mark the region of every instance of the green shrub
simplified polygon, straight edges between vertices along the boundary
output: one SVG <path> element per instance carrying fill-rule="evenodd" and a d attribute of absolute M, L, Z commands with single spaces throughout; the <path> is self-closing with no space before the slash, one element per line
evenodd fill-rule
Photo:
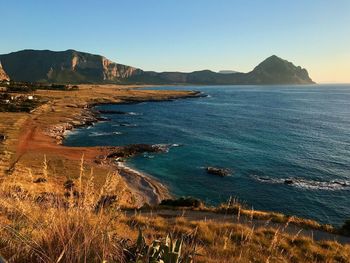
<path fill-rule="evenodd" d="M 148 246 L 140 228 L 139 233 L 136 243 L 127 249 L 125 249 L 126 258 L 127 262 L 140 263 L 144 262 L 157 263 L 189 263 L 193 262 L 194 253 L 191 255 L 183 253 L 182 252 L 183 239 L 179 239 L 175 240 L 168 235 L 163 241 L 155 240 Z"/>
<path fill-rule="evenodd" d="M 203 204 L 200 200 L 190 197 L 180 197 L 182 198 L 174 199 L 166 199 L 161 201 L 160 205 L 163 206 L 184 207 L 195 207 L 197 208 L 203 206 Z"/>
<path fill-rule="evenodd" d="M 342 227 L 341 227 L 339 232 L 343 235 L 350 236 L 350 219 L 346 220 Z"/>

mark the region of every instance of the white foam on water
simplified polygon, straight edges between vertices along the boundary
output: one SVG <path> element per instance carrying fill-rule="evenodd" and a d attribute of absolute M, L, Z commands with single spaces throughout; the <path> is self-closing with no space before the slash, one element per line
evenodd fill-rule
<path fill-rule="evenodd" d="M 294 177 L 286 178 L 273 178 L 265 176 L 252 175 L 251 177 L 256 180 L 263 183 L 276 184 L 282 184 L 293 187 L 312 190 L 326 190 L 330 191 L 345 190 L 350 190 L 350 181 L 342 180 L 321 181 L 313 180 L 309 180 L 301 178 L 292 178 Z"/>
<path fill-rule="evenodd" d="M 123 133 L 121 132 L 116 131 L 114 132 L 93 132 L 90 134 L 88 135 L 91 137 L 107 136 L 117 135 L 121 135 Z"/>

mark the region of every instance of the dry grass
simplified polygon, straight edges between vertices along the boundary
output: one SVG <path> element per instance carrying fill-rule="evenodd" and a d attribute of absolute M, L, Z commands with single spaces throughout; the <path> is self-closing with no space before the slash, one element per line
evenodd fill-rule
<path fill-rule="evenodd" d="M 26 174 L 29 179 L 26 184 L 18 183 L 14 180 L 7 180 L 2 183 L 0 194 L 0 253 L 10 262 L 126 262 L 125 249 L 130 248 L 137 238 L 139 228 L 143 229 L 147 243 L 157 240 L 162 240 L 169 233 L 176 238 L 181 238 L 184 242 L 183 254 L 196 252 L 195 262 L 349 262 L 350 254 L 350 246 L 328 241 L 316 242 L 309 238 L 304 237 L 299 234 L 292 236 L 283 231 L 292 220 L 287 221 L 283 227 L 277 228 L 260 227 L 256 228 L 247 224 L 206 221 L 188 221 L 185 217 L 171 218 L 164 218 L 157 216 L 145 216 L 138 214 L 127 216 L 119 209 L 119 194 L 123 191 L 118 174 L 109 174 L 106 178 L 105 184 L 98 188 L 94 183 L 94 176 L 92 171 L 86 171 L 83 159 L 81 159 L 80 176 L 73 180 L 73 185 L 66 186 L 65 195 L 62 189 L 52 189 L 50 181 L 56 179 L 49 174 L 46 161 L 43 164 L 43 174 L 46 181 L 39 184 L 30 184 L 35 178 L 28 169 Z"/>
<path fill-rule="evenodd" d="M 210 212 L 227 215 L 237 215 L 237 221 L 238 223 L 242 217 L 247 221 L 258 220 L 262 220 L 267 222 L 280 223 L 286 223 L 295 225 L 306 229 L 310 229 L 324 231 L 330 233 L 337 233 L 337 229 L 335 229 L 332 225 L 322 224 L 314 220 L 302 218 L 295 216 L 289 216 L 281 213 L 265 211 L 260 211 L 250 208 L 236 200 L 237 199 L 230 198 L 227 203 L 224 203 L 218 206 L 211 207 L 207 206 L 203 203 L 197 207 L 187 207 L 166 206 L 152 207 L 154 210 L 167 208 L 170 209 L 177 210 L 179 209 L 184 210 L 188 209 L 198 211 L 206 212 Z M 144 210 L 148 210 L 146 206 Z"/>
<path fill-rule="evenodd" d="M 116 234 L 112 223 L 118 215 L 119 208 L 116 201 L 118 200 L 117 191 L 123 192 L 119 187 L 120 177 L 116 174 L 111 174 L 107 177 L 105 185 L 96 191 L 93 174 L 86 175 L 82 159 L 81 163 L 80 176 L 77 181 L 78 185 L 70 187 L 63 196 L 63 190 L 51 189 L 50 178 L 47 172 L 46 157 L 42 167 L 45 180 L 40 187 L 46 190 L 38 194 L 25 184 L 17 184 L 9 180 L 2 185 L 0 200 L 1 216 L 1 236 L 0 240 L 1 254 L 11 262 L 92 262 L 99 262 L 105 260 L 121 262 L 122 249 L 115 240 Z M 108 205 L 108 213 L 103 209 Z M 32 177 L 30 171 L 28 177 Z M 83 185 L 83 176 L 85 180 Z"/>
<path fill-rule="evenodd" d="M 192 242 L 196 241 L 196 262 L 349 262 L 350 254 L 350 247 L 342 245 L 338 243 L 329 241 L 316 242 L 310 239 L 297 234 L 293 236 L 285 233 L 283 229 L 276 229 L 263 227 L 256 229 L 253 227 L 236 223 L 221 223 L 210 221 L 190 221 L 180 217 L 175 220 L 168 220 L 158 217 L 145 217 L 141 215 L 136 215 L 132 217 L 125 217 L 120 219 L 122 223 L 126 223 L 131 229 L 136 229 L 141 226 L 149 240 L 156 239 L 169 232 L 178 237 L 183 237 L 185 241 L 189 242 L 192 248 Z"/>
<path fill-rule="evenodd" d="M 324 231 L 331 233 L 334 233 L 336 230 L 333 226 L 329 225 L 320 224 L 319 222 L 309 219 L 302 218 L 294 216 L 289 216 L 281 213 L 261 211 L 257 211 L 253 209 L 250 209 L 235 200 L 231 200 L 226 204 L 222 204 L 221 206 L 213 208 L 208 209 L 218 213 L 232 214 L 236 214 L 240 216 L 245 216 L 254 219 L 264 220 L 273 222 L 278 223 L 285 223 L 297 225 L 306 228 Z"/>

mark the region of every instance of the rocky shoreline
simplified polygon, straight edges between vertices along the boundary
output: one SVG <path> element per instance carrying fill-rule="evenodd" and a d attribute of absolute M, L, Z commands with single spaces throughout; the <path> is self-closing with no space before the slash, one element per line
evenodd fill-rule
<path fill-rule="evenodd" d="M 172 101 L 177 99 L 196 98 L 205 96 L 202 92 L 196 91 L 191 91 L 191 95 L 181 96 L 182 97 L 171 96 L 165 99 L 149 99 L 145 100 L 141 98 L 142 99 L 132 99 L 124 98 L 119 102 L 108 102 L 110 101 L 88 103 L 84 105 L 66 105 L 69 107 L 82 108 L 81 114 L 73 119 L 64 123 L 51 126 L 46 132 L 47 135 L 56 140 L 57 144 L 62 144 L 68 131 L 70 131 L 76 128 L 80 128 L 90 126 L 100 121 L 104 121 L 109 120 L 100 116 L 105 113 L 114 114 L 125 114 L 122 112 L 115 112 L 99 111 L 94 109 L 95 106 L 106 104 L 134 104 L 144 102 Z"/>
<path fill-rule="evenodd" d="M 70 121 L 68 121 L 64 123 L 51 126 L 46 132 L 47 135 L 56 140 L 56 143 L 62 145 L 65 138 L 67 134 L 67 132 L 72 130 L 75 128 L 79 128 L 93 125 L 95 123 L 102 120 L 102 119 L 97 116 L 97 114 L 90 109 L 86 107 L 84 107 L 81 112 L 81 115 L 77 117 Z"/>

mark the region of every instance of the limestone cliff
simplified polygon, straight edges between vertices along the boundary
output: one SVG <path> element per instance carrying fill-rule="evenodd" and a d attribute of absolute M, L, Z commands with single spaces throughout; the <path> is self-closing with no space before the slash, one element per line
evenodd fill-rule
<path fill-rule="evenodd" d="M 35 50 L 24 50 L 4 55 L 0 55 L 0 58 L 3 63 L 4 67 L 12 79 L 19 81 L 44 82 L 80 83 L 96 83 L 111 82 L 116 83 L 142 71 L 139 69 L 121 64 L 115 63 L 102 56 L 71 50 L 57 52 L 46 50 L 39 51 Z"/>

